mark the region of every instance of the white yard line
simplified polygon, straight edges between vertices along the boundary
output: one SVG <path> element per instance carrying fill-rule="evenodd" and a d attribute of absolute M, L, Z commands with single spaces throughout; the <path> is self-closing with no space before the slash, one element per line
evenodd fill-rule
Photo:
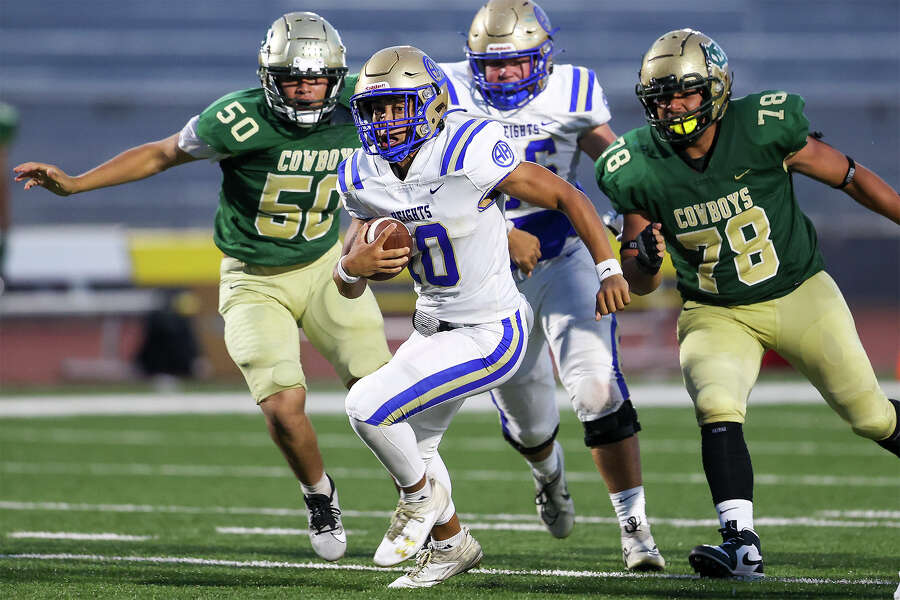
<path fill-rule="evenodd" d="M 70 395 L 0 396 L 0 417 L 23 417 L 132 414 L 191 414 L 258 413 L 258 409 L 248 393 L 223 393 L 159 393 L 108 395 Z M 792 382 L 763 382 L 754 387 L 749 400 L 750 405 L 783 404 L 825 404 L 820 395 L 807 381 Z M 637 409 L 643 406 L 678 406 L 690 408 L 691 402 L 683 386 L 675 384 L 638 384 L 628 386 Z M 307 396 L 306 411 L 311 414 L 343 414 L 345 393 L 341 392 L 318 392 L 313 388 Z M 462 408 L 462 412 L 492 412 L 496 410 L 488 399 L 480 396 L 468 400 Z M 900 381 L 880 381 L 883 391 L 890 397 L 900 397 Z M 557 389 L 557 403 L 568 408 L 569 401 L 562 389 Z"/>
<path fill-rule="evenodd" d="M 273 444 L 261 427 L 259 432 L 218 432 L 202 431 L 188 432 L 156 430 L 123 430 L 23 427 L 0 427 L 0 441 L 17 443 L 87 445 L 111 445 L 185 447 L 268 447 Z M 847 437 L 850 441 L 841 443 L 798 440 L 789 442 L 753 441 L 750 445 L 753 455 L 856 456 L 877 456 L 883 452 L 876 445 Z M 494 437 L 478 437 L 449 435 L 440 443 L 443 450 L 461 449 L 484 452 L 510 452 L 510 446 L 501 438 L 499 427 Z M 660 454 L 700 453 L 699 439 L 655 439 L 641 441 L 642 450 Z M 317 437 L 321 449 L 352 449 L 363 448 L 363 444 L 354 433 L 340 434 L 322 434 Z M 574 452 L 585 450 L 580 437 L 560 440 L 566 450 Z"/>
<path fill-rule="evenodd" d="M 306 509 L 294 508 L 273 508 L 212 506 L 200 507 L 168 505 L 101 504 L 53 502 L 0 501 L 0 510 L 120 513 L 216 514 L 223 515 L 246 515 L 306 518 Z M 879 527 L 900 528 L 900 515 L 894 515 L 895 511 L 869 511 L 871 515 L 859 515 L 864 520 L 842 518 L 830 513 L 839 511 L 819 511 L 819 518 L 805 517 L 757 517 L 754 522 L 759 526 L 795 526 L 837 528 L 875 528 Z M 544 531 L 543 526 L 537 522 L 537 516 L 533 513 L 521 514 L 499 513 L 459 513 L 460 518 L 473 529 L 500 530 Z M 682 518 L 650 518 L 653 525 L 666 525 L 681 528 L 718 527 L 718 520 L 711 518 L 692 519 Z M 388 519 L 393 511 L 370 511 L 342 510 L 344 518 L 371 518 Z M 619 522 L 613 517 L 578 514 L 577 521 L 581 524 L 602 524 L 615 525 Z"/>
<path fill-rule="evenodd" d="M 386 568 L 367 565 L 305 562 L 301 563 L 281 562 L 258 560 L 248 561 L 168 556 L 112 556 L 89 554 L 51 554 L 21 553 L 19 554 L 0 554 L 0 559 L 17 560 L 55 560 L 66 561 L 77 560 L 97 562 L 121 562 L 167 564 L 185 564 L 203 566 L 218 566 L 244 568 L 301 569 L 343 571 L 398 572 L 406 571 L 407 567 L 398 567 Z M 478 568 L 468 572 L 475 574 L 517 576 L 564 577 L 573 578 L 681 579 L 699 579 L 695 575 L 657 574 L 563 570 L 496 569 Z M 893 586 L 896 582 L 892 580 L 863 578 L 858 579 L 801 578 L 781 577 L 767 577 L 764 581 L 816 585 L 868 585 Z"/>
<path fill-rule="evenodd" d="M 215 526 L 216 533 L 222 534 L 243 535 L 289 536 L 306 536 L 310 533 L 308 529 L 276 528 L 268 527 L 241 527 Z M 368 533 L 366 530 L 346 530 L 347 535 L 362 535 Z"/>
<path fill-rule="evenodd" d="M 128 463 L 29 462 L 17 461 L 2 461 L 0 465 L 0 472 L 11 474 L 93 476 L 151 476 L 249 478 L 279 478 L 292 476 L 287 466 L 252 466 Z M 785 475 L 754 473 L 754 480 L 757 485 L 767 485 L 815 487 L 857 486 L 862 487 L 900 487 L 900 477 L 881 476 Z M 530 480 L 530 474 L 523 469 L 515 471 L 503 470 L 459 470 L 455 472 L 457 477 L 473 481 L 521 481 Z M 644 480 L 653 483 L 707 484 L 704 473 L 664 473 L 644 472 Z M 335 479 L 382 480 L 387 476 L 381 468 L 333 468 L 328 471 Z M 597 472 L 567 471 L 568 482 L 595 482 L 599 480 Z"/>
<path fill-rule="evenodd" d="M 78 540 L 103 541 L 144 541 L 153 539 L 157 536 L 147 536 L 129 535 L 113 533 L 87 533 L 65 532 L 33 531 L 14 531 L 7 534 L 7 537 L 21 539 L 55 539 Z"/>

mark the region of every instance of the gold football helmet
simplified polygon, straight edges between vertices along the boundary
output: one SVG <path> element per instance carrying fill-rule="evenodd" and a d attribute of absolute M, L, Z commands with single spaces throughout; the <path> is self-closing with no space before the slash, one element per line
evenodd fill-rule
<path fill-rule="evenodd" d="M 556 31 L 551 26 L 548 17 L 538 5 L 530 0 L 490 0 L 475 15 L 469 31 L 466 51 L 475 84 L 488 104 L 502 110 L 510 110 L 527 104 L 545 88 L 552 69 L 553 43 L 552 36 Z M 529 76 L 519 81 L 503 83 L 489 83 L 485 76 L 485 61 L 516 58 L 525 57 L 530 59 L 531 71 Z"/>
<path fill-rule="evenodd" d="M 323 120 L 334 110 L 340 96 L 348 70 L 345 58 L 345 48 L 336 29 L 323 18 L 313 12 L 292 12 L 284 15 L 273 23 L 261 44 L 258 57 L 260 83 L 265 91 L 267 103 L 279 117 L 303 127 L 311 127 Z M 286 98 L 281 87 L 283 81 L 327 76 L 329 82 L 324 101 L 309 101 Z"/>
<path fill-rule="evenodd" d="M 401 161 L 417 148 L 438 134 L 449 105 L 449 95 L 447 77 L 434 61 L 419 49 L 409 46 L 394 46 L 377 51 L 361 68 L 354 95 L 350 99 L 351 111 L 361 139 L 363 149 L 369 154 L 378 154 L 390 162 Z M 400 118 L 377 120 L 375 116 L 375 106 L 389 100 L 401 99 L 405 106 L 405 115 Z M 392 145 L 388 132 L 398 128 L 406 128 L 406 135 L 403 141 Z"/>
<path fill-rule="evenodd" d="M 694 140 L 713 123 L 722 118 L 727 108 L 731 94 L 732 78 L 728 71 L 728 59 L 723 49 L 711 38 L 698 31 L 686 29 L 669 32 L 657 39 L 643 57 L 636 92 L 645 109 L 647 121 L 663 140 L 685 143 Z M 674 93 L 694 91 L 698 90 L 703 97 L 699 109 L 668 118 L 660 118 L 657 109 L 658 105 L 667 103 Z"/>

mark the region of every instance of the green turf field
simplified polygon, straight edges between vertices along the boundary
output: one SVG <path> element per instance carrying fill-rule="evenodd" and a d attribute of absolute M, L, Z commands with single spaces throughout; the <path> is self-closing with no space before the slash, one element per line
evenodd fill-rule
<path fill-rule="evenodd" d="M 699 458 L 699 435 L 689 408 L 640 408 L 645 485 L 655 537 L 669 565 L 663 575 L 635 576 L 623 572 L 618 533 L 608 496 L 582 444 L 580 426 L 570 412 L 564 413 L 560 438 L 566 450 L 570 489 L 579 515 L 574 533 L 567 540 L 554 540 L 541 528 L 534 512 L 532 482 L 522 460 L 501 440 L 492 414 L 460 412 L 446 436 L 441 450 L 453 478 L 456 507 L 485 550 L 482 566 L 427 592 L 385 589 L 401 570 L 375 568 L 370 558 L 386 527 L 397 496 L 380 465 L 356 437 L 342 415 L 314 415 L 327 466 L 338 485 L 349 542 L 348 555 L 336 564 L 325 563 L 314 556 L 305 533 L 306 520 L 298 490 L 257 415 L 108 416 L 0 419 L 0 598 L 387 598 L 429 594 L 428 598 L 891 598 L 900 568 L 900 473 L 897 459 L 856 436 L 826 406 L 755 406 L 746 429 L 756 473 L 756 513 L 768 578 L 760 582 L 697 580 L 685 558 L 693 545 L 720 541 Z M 76 534 L 131 536 L 114 539 L 73 539 Z"/>

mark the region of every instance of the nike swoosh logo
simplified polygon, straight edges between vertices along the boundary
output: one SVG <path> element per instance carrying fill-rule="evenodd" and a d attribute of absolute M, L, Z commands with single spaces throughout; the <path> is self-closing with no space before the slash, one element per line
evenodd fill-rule
<path fill-rule="evenodd" d="M 555 123 L 555 121 L 551 120 L 552 121 L 542 122 L 541 121 L 541 126 L 547 126 Z"/>
<path fill-rule="evenodd" d="M 620 504 L 623 504 L 632 498 L 638 495 L 638 493 L 634 493 L 620 500 L 619 501 Z"/>
<path fill-rule="evenodd" d="M 440 185 L 433 189 L 430 189 L 430 193 L 433 194 L 437 192 L 444 184 L 445 183 L 441 183 Z"/>
<path fill-rule="evenodd" d="M 739 181 L 752 170 L 748 169 L 738 175 L 733 175 L 735 181 Z"/>
<path fill-rule="evenodd" d="M 728 508 L 719 512 L 720 515 L 728 512 L 737 508 L 738 507 L 730 507 L 732 508 Z"/>
<path fill-rule="evenodd" d="M 742 558 L 742 561 L 744 565 L 749 566 L 753 566 L 761 564 L 763 561 L 761 557 L 759 560 L 749 560 L 748 558 L 749 554 L 744 554 Z"/>
<path fill-rule="evenodd" d="M 611 271 L 611 267 L 607 267 L 600 273 L 599 277 L 601 278 L 605 276 L 607 272 Z"/>

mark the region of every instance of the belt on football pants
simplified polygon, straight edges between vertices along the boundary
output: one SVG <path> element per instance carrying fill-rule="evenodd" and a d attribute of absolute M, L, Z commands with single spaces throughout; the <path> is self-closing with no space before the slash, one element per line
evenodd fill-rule
<path fill-rule="evenodd" d="M 453 323 L 441 320 L 419 310 L 415 310 L 413 314 L 413 328 L 422 335 L 427 337 L 437 333 L 470 326 L 469 324 Z"/>

